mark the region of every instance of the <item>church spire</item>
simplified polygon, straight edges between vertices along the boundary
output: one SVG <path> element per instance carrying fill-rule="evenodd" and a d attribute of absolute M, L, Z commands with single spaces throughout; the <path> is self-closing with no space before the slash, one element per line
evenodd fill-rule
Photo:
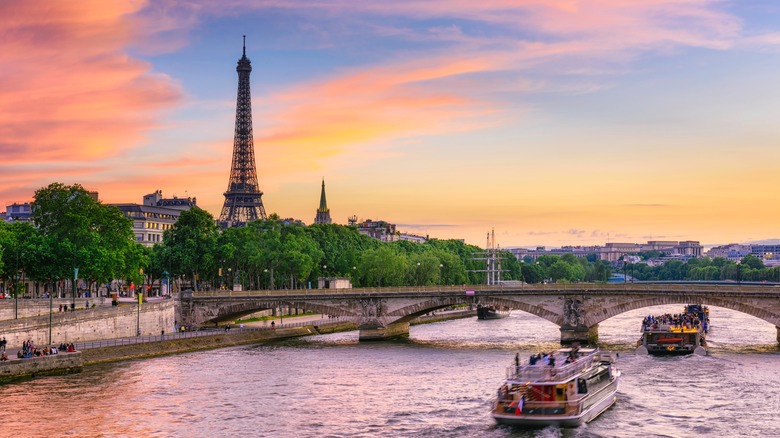
<path fill-rule="evenodd" d="M 318 211 L 324 211 L 322 212 L 328 211 L 326 199 L 325 188 L 324 178 L 323 176 L 322 182 L 321 195 L 319 209 Z"/>
<path fill-rule="evenodd" d="M 332 222 L 326 200 L 325 187 L 324 178 L 323 176 L 322 184 L 320 202 L 319 207 L 317 210 L 314 222 L 317 224 L 331 224 Z"/>

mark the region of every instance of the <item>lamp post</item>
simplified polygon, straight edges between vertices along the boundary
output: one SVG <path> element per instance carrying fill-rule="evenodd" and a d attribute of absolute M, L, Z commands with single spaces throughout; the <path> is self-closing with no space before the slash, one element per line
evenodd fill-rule
<path fill-rule="evenodd" d="M 52 290 L 50 289 L 48 293 L 50 300 L 50 310 L 49 331 L 49 344 L 53 343 L 52 342 L 52 321 L 53 305 L 53 301 Z M 47 278 L 47 283 L 50 283 L 50 279 Z M 51 284 L 49 284 L 49 286 L 51 289 Z"/>
<path fill-rule="evenodd" d="M 74 278 L 72 286 L 72 296 L 71 311 L 75 311 L 75 306 L 76 290 L 77 286 L 78 272 L 79 268 L 78 267 L 74 267 Z"/>
<path fill-rule="evenodd" d="M 14 288 L 14 310 L 15 318 L 13 319 L 18 319 L 18 304 L 19 270 L 19 259 L 20 253 L 17 247 L 16 256 L 17 254 L 16 261 L 15 279 Z"/>
<path fill-rule="evenodd" d="M 422 263 L 418 262 L 416 264 L 416 282 L 419 287 L 421 282 L 420 268 L 421 264 Z"/>
<path fill-rule="evenodd" d="M 140 311 L 141 303 L 143 295 L 143 282 L 144 284 L 143 275 L 143 268 L 139 268 L 139 273 L 142 277 L 141 288 L 138 290 L 137 295 L 137 336 L 141 336 L 140 323 Z"/>
<path fill-rule="evenodd" d="M 263 272 L 265 274 L 269 273 L 268 272 L 268 269 L 264 269 Z M 270 288 L 267 284 L 269 283 L 266 283 L 266 290 L 270 289 Z"/>
<path fill-rule="evenodd" d="M 740 276 L 740 267 L 741 261 L 738 260 L 736 263 L 737 271 L 737 284 L 739 285 L 741 281 Z"/>

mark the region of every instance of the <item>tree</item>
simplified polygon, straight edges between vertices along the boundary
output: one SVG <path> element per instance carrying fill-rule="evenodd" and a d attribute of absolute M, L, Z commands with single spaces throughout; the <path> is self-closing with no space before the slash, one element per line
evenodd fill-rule
<path fill-rule="evenodd" d="M 562 260 L 558 260 L 549 268 L 548 273 L 551 278 L 554 282 L 558 282 L 561 280 L 569 280 L 573 275 L 571 271 L 571 265 Z"/>
<path fill-rule="evenodd" d="M 531 284 L 540 283 L 544 280 L 545 276 L 544 268 L 534 263 L 531 264 L 523 263 L 521 267 L 523 278 L 525 282 Z"/>
<path fill-rule="evenodd" d="M 358 275 L 361 285 L 382 287 L 383 286 L 398 286 L 403 285 L 406 278 L 407 268 L 409 264 L 407 257 L 388 245 L 383 245 L 378 248 L 365 251 L 362 255 L 358 265 Z"/>
<path fill-rule="evenodd" d="M 95 279 L 102 281 L 111 279 L 118 275 L 126 276 L 138 271 L 140 260 L 136 257 L 137 245 L 133 240 L 132 221 L 128 219 L 115 207 L 105 205 L 96 200 L 80 185 L 67 186 L 60 183 L 53 183 L 35 192 L 32 208 L 32 221 L 45 238 L 38 240 L 38 257 L 37 264 L 47 268 L 35 274 L 40 278 L 63 279 L 74 278 L 74 269 L 79 268 L 79 278 Z"/>
<path fill-rule="evenodd" d="M 746 265 L 752 269 L 764 269 L 765 267 L 761 259 L 752 255 L 747 255 L 741 259 L 741 264 Z"/>
<path fill-rule="evenodd" d="M 164 231 L 164 244 L 170 247 L 173 265 L 182 272 L 190 275 L 193 287 L 197 291 L 201 273 L 209 273 L 209 270 L 216 271 L 216 264 L 218 229 L 211 214 L 204 210 L 196 208 L 182 212 L 177 221 L 171 229 Z"/>

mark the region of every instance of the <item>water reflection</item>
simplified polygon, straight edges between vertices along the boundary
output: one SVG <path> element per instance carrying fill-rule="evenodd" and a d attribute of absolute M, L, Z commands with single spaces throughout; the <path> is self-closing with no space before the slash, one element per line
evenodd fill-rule
<path fill-rule="evenodd" d="M 412 327 L 409 341 L 360 344 L 355 332 L 310 337 L 268 345 L 256 345 L 87 367 L 82 374 L 38 379 L 0 386 L 0 398 L 9 409 L 1 427 L 7 436 L 263 436 L 286 437 L 315 436 L 580 436 L 678 436 L 691 434 L 774 435 L 780 404 L 773 388 L 780 387 L 780 366 L 775 327 L 756 318 L 711 306 L 711 356 L 659 358 L 633 355 L 642 317 L 649 313 L 680 312 L 682 305 L 642 309 L 617 316 L 599 325 L 601 343 L 619 348 L 623 379 L 617 405 L 590 424 L 574 430 L 517 431 L 496 426 L 489 414 L 489 403 L 515 353 L 524 356 L 558 347 L 558 326 L 519 311 L 502 320 L 478 321 L 473 318 Z"/>

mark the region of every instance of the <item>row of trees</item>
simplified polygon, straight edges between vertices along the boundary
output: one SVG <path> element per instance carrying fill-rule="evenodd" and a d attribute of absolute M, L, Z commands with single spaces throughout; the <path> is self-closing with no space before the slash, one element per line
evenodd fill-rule
<path fill-rule="evenodd" d="M 163 269 L 170 269 L 174 274 L 187 276 L 194 287 L 213 287 L 240 283 L 245 288 L 253 289 L 300 288 L 317 287 L 318 277 L 348 277 L 356 287 L 484 283 L 484 262 L 474 259 L 480 248 L 453 240 L 431 240 L 421 245 L 404 241 L 385 243 L 361 234 L 354 227 L 315 224 L 307 227 L 282 220 L 277 215 L 271 215 L 267 221 L 256 221 L 246 226 L 221 230 L 215 225 L 213 217 L 204 210 L 194 209 L 183 213 L 174 227 L 165 233 L 163 243 L 153 248 L 149 273 L 159 276 Z M 503 279 L 520 279 L 520 264 L 509 252 L 503 252 L 502 258 Z"/>
<path fill-rule="evenodd" d="M 776 282 L 780 281 L 780 267 L 769 268 L 765 266 L 761 259 L 751 255 L 747 255 L 738 262 L 719 257 L 712 259 L 708 257 L 690 259 L 686 262 L 675 260 L 671 260 L 657 266 L 650 266 L 646 263 L 626 264 L 624 269 L 627 274 L 641 281 L 691 280 L 706 281 L 767 281 Z"/>
<path fill-rule="evenodd" d="M 165 232 L 163 242 L 149 249 L 135 242 L 131 222 L 117 208 L 101 204 L 79 185 L 70 186 L 54 183 L 35 192 L 31 223 L 0 223 L 0 278 L 8 291 L 23 277 L 41 285 L 69 285 L 78 269 L 78 278 L 85 279 L 90 289 L 117 279 L 129 284 L 157 284 L 167 276 L 194 288 L 218 288 L 241 284 L 245 289 L 317 287 L 319 277 L 349 277 L 356 287 L 453 284 L 477 284 L 485 282 L 485 262 L 477 256 L 484 250 L 457 240 L 431 240 L 422 244 L 403 241 L 384 243 L 360 234 L 354 227 L 335 225 L 303 225 L 282 220 L 277 216 L 242 227 L 221 230 L 208 212 L 197 208 L 183 212 L 174 226 Z M 747 256 L 739 264 L 720 258 L 691 259 L 686 262 L 673 260 L 654 268 L 645 263 L 625 264 L 624 271 L 639 280 L 707 280 L 780 281 L 780 268 L 767 268 L 757 257 Z M 548 255 L 518 260 L 508 252 L 501 251 L 501 280 L 521 280 L 529 283 L 554 282 L 608 281 L 612 266 L 594 254 L 584 258 Z"/>
<path fill-rule="evenodd" d="M 117 208 L 101 204 L 79 185 L 70 186 L 54 183 L 35 192 L 32 213 L 32 222 L 0 223 L 0 275 L 7 290 L 16 293 L 15 286 L 21 278 L 29 279 L 39 284 L 55 285 L 76 277 L 87 279 L 91 283 L 104 283 L 116 278 L 123 278 L 138 281 L 140 276 L 139 270 L 145 259 L 144 249 L 133 241 L 132 224 Z"/>
<path fill-rule="evenodd" d="M 383 243 L 358 233 L 355 228 L 336 225 L 313 225 L 308 227 L 280 220 L 275 214 L 267 221 L 254 222 L 245 227 L 221 230 L 208 212 L 198 209 L 183 212 L 175 225 L 165 232 L 162 244 L 147 248 L 135 242 L 130 221 L 117 208 L 100 203 L 79 185 L 70 186 L 54 183 L 35 192 L 32 208 L 32 222 L 0 223 L 0 277 L 4 292 L 19 293 L 16 289 L 20 279 L 33 282 L 39 295 L 41 285 L 47 291 L 61 292 L 72 287 L 77 276 L 90 291 L 113 280 L 122 280 L 126 284 L 156 284 L 166 276 L 188 283 L 189 287 L 216 287 L 241 283 L 244 288 L 285 288 L 316 287 L 317 277 L 350 277 L 356 286 L 380 286 L 484 283 L 484 261 L 473 260 L 480 248 L 457 241 L 434 240 L 421 245 L 408 242 Z M 503 279 L 516 280 L 521 276 L 519 263 L 509 252 L 503 252 Z"/>

